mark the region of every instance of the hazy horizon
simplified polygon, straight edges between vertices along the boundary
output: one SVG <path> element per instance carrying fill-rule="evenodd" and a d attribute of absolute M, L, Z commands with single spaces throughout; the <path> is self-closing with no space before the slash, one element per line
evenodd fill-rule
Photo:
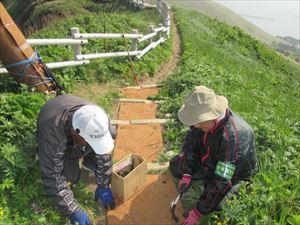
<path fill-rule="evenodd" d="M 287 0 L 283 1 L 265 0 L 216 0 L 214 1 L 232 10 L 241 16 L 245 19 L 259 27 L 274 36 L 289 36 L 300 40 L 300 0 Z"/>

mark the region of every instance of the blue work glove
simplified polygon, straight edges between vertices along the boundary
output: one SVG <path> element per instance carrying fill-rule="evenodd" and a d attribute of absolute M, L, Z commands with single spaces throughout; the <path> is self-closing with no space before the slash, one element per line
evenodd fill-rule
<path fill-rule="evenodd" d="M 110 188 L 108 187 L 102 187 L 98 186 L 95 192 L 95 201 L 98 201 L 99 197 L 100 198 L 104 208 L 107 210 L 109 205 L 110 209 L 114 209 L 115 207 L 115 202 Z"/>
<path fill-rule="evenodd" d="M 76 222 L 80 224 L 78 225 L 89 225 L 90 223 L 89 219 L 86 213 L 81 210 L 79 210 L 73 213 L 69 216 L 71 224 L 75 224 Z"/>

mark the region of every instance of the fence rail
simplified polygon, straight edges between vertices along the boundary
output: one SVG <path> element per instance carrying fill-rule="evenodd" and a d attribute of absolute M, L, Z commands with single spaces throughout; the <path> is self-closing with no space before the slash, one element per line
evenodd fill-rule
<path fill-rule="evenodd" d="M 109 58 L 116 57 L 129 56 L 127 55 L 134 56 L 138 56 L 140 53 L 140 51 L 131 51 L 127 52 L 120 52 L 104 53 L 89 54 L 81 55 L 77 55 L 76 58 L 78 60 L 92 59 L 103 58 Z"/>
<path fill-rule="evenodd" d="M 78 33 L 74 34 L 74 36 L 75 39 L 92 38 L 104 38 L 102 39 L 109 38 L 124 38 L 134 39 L 143 37 L 143 35 L 141 34 L 130 34 L 114 33 L 108 34 L 110 33 Z"/>
<path fill-rule="evenodd" d="M 33 46 L 38 46 L 55 45 L 66 45 L 83 44 L 87 44 L 88 42 L 88 40 L 84 40 L 64 39 L 27 39 L 28 44 L 32 45 Z"/>
<path fill-rule="evenodd" d="M 163 23 L 159 24 L 159 27 L 155 28 L 153 25 L 149 25 L 148 30 L 148 34 L 141 34 L 135 28 L 130 34 L 116 33 L 80 33 L 79 28 L 73 27 L 71 29 L 71 38 L 49 39 L 27 39 L 28 44 L 35 46 L 58 45 L 69 45 L 73 46 L 74 55 L 74 59 L 69 61 L 46 63 L 47 66 L 51 69 L 61 68 L 65 67 L 90 64 L 90 59 L 121 57 L 133 56 L 137 59 L 141 59 L 149 50 L 156 48 L 160 44 L 167 40 L 169 36 L 170 32 L 170 8 L 167 3 L 161 0 L 157 0 L 155 6 L 154 1 L 149 2 L 145 0 L 128 0 L 124 2 L 131 4 L 141 5 L 144 7 L 156 7 L 159 14 Z M 124 52 L 115 52 L 87 54 L 82 54 L 81 50 L 81 46 L 88 44 L 88 39 L 92 38 L 103 39 L 111 38 L 109 39 L 118 39 L 122 38 L 127 39 L 131 39 L 131 45 L 129 50 Z M 139 50 L 139 44 L 147 40 L 150 44 L 143 49 Z M 0 68 L 0 73 L 7 73 L 7 70 L 4 68 Z"/>

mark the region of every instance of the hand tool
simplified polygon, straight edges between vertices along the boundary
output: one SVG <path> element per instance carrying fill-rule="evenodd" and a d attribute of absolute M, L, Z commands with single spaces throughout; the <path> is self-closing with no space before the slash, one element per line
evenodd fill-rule
<path fill-rule="evenodd" d="M 183 192 L 180 192 L 176 198 L 176 199 L 171 202 L 170 205 L 170 210 L 172 214 L 172 219 L 174 219 L 177 223 L 179 219 L 176 215 L 175 212 L 176 206 L 178 202 L 181 198 L 183 194 Z"/>

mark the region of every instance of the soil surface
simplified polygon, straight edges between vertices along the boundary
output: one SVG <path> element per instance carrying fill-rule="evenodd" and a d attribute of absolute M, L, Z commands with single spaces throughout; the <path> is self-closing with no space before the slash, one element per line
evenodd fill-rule
<path fill-rule="evenodd" d="M 157 94 L 158 93 L 158 89 L 156 88 L 146 88 L 140 89 L 142 88 L 134 89 L 130 88 L 126 88 L 122 90 L 122 94 L 126 96 L 128 98 L 143 99 L 147 99 L 148 96 L 152 96 Z"/>
<path fill-rule="evenodd" d="M 123 158 L 131 153 L 137 153 L 143 157 L 147 162 L 154 162 L 158 154 L 163 148 L 163 141 L 161 133 L 161 128 L 160 124 L 150 124 L 148 125 L 122 125 L 118 126 L 116 143 L 115 144 L 115 149 L 113 155 L 113 159 L 117 161 Z"/>
<path fill-rule="evenodd" d="M 183 220 L 182 216 L 183 210 L 181 203 L 179 201 L 176 208 L 176 215 L 180 218 L 177 224 L 171 217 L 170 202 L 177 197 L 178 193 L 174 183 L 172 175 L 168 172 L 163 173 L 165 174 L 155 175 L 146 174 L 147 183 L 143 188 L 128 200 L 123 202 L 116 198 L 117 205 L 116 209 L 108 212 L 107 219 L 107 225 L 173 225 L 180 224 Z M 117 130 L 117 138 L 115 144 L 115 149 L 113 155 L 113 160 L 117 161 L 127 156 L 132 153 L 136 153 L 142 156 L 146 162 L 155 162 L 158 154 L 164 147 L 161 130 L 162 128 L 160 124 L 148 124 L 146 125 L 118 125 Z M 119 102 L 118 120 L 147 119 L 151 119 L 155 118 L 156 111 L 156 107 L 155 103 L 151 104 L 141 103 L 131 103 Z M 173 52 L 173 57 L 165 64 L 161 68 L 152 78 L 142 78 L 142 84 L 151 84 L 158 83 L 164 79 L 175 69 L 180 57 L 180 36 L 172 20 Z M 156 95 L 158 92 L 158 88 L 126 88 L 122 90 L 122 94 L 127 98 L 140 99 L 147 99 L 148 96 Z M 96 221 L 95 224 L 101 224 Z"/>
<path fill-rule="evenodd" d="M 153 77 L 146 77 L 142 78 L 142 83 L 144 84 L 148 84 L 159 83 L 162 81 L 174 71 L 176 67 L 180 60 L 181 50 L 181 45 L 180 36 L 177 28 L 175 23 L 174 16 L 175 15 L 171 14 L 171 30 L 173 39 L 172 50 L 173 54 L 169 61 L 163 65 L 162 66 L 154 75 Z"/>
<path fill-rule="evenodd" d="M 141 119 L 155 119 L 156 111 L 156 104 L 154 103 L 147 103 L 149 104 L 141 103 L 122 103 L 121 105 L 120 103 L 119 114 L 118 119 L 121 120 Z"/>
<path fill-rule="evenodd" d="M 147 183 L 142 189 L 125 202 L 116 199 L 117 203 L 117 207 L 113 211 L 109 211 L 107 219 L 109 225 L 173 225 L 178 224 L 171 218 L 170 206 L 170 202 L 176 198 L 178 193 L 174 183 L 172 176 L 168 171 L 161 175 L 154 175 L 146 174 Z M 159 152 L 162 151 L 164 146 L 162 137 L 161 124 L 146 124 L 144 125 L 119 125 L 117 131 L 117 136 L 113 158 L 115 162 L 133 153 L 139 154 L 144 158 L 146 162 L 155 162 Z M 140 119 L 155 118 L 155 113 L 156 107 L 155 103 L 131 103 L 121 102 L 119 108 L 119 119 Z M 128 89 L 128 88 L 124 91 L 132 98 L 141 98 L 145 99 L 150 95 L 159 91 L 155 88 Z M 180 202 L 178 202 L 176 210 L 176 215 L 180 218 L 180 222 L 183 221 L 182 215 L 184 211 Z M 113 196 L 119 196 L 116 192 Z"/>
<path fill-rule="evenodd" d="M 143 189 L 131 198 L 124 203 L 117 202 L 117 207 L 112 211 L 108 211 L 108 225 L 177 225 L 181 223 L 176 223 L 171 217 L 170 208 L 170 202 L 174 200 L 177 194 L 175 185 L 173 180 L 170 174 L 167 173 L 162 175 L 147 175 L 147 184 L 144 189 Z M 183 209 L 180 203 L 176 208 L 176 215 L 181 219 L 178 221 L 183 221 L 182 215 Z"/>

